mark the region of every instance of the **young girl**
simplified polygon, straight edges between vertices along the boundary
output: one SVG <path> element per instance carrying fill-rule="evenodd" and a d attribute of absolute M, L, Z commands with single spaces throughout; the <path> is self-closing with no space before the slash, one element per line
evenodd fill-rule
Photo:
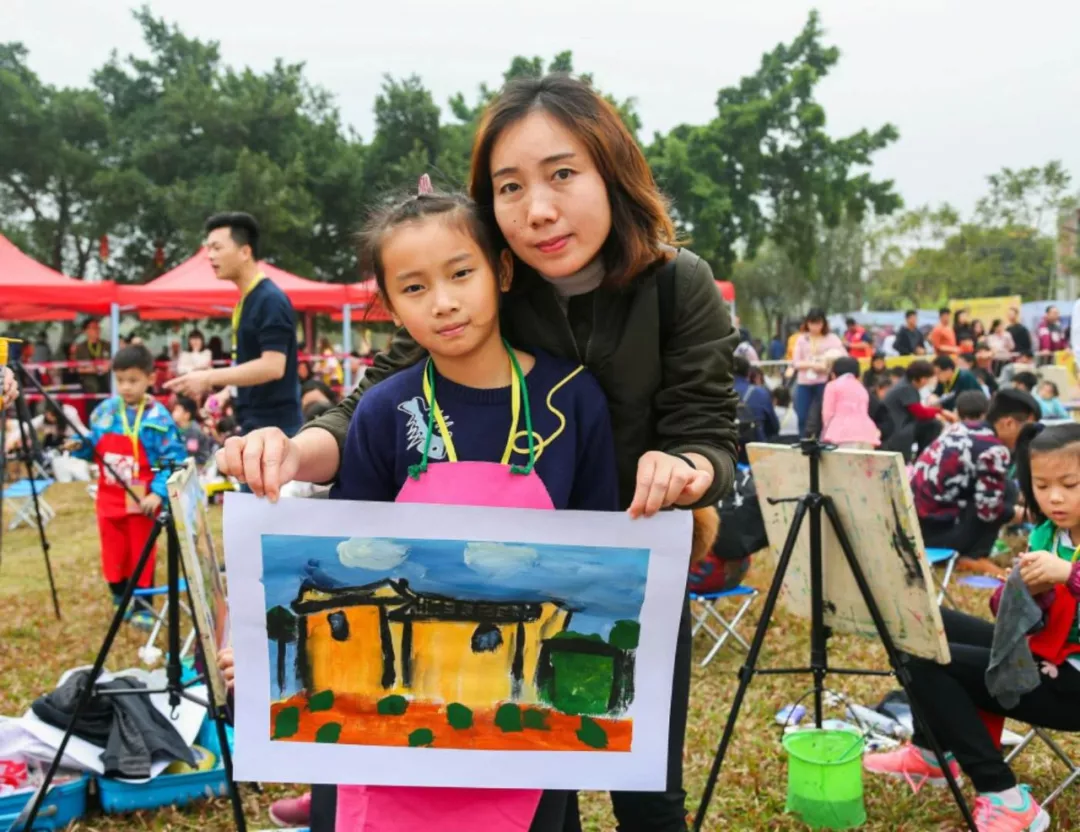
<path fill-rule="evenodd" d="M 1011 717 L 1031 725 L 1071 732 L 1080 731 L 1080 635 L 1077 628 L 1077 606 L 1080 599 L 1080 569 L 1077 546 L 1080 541 L 1080 423 L 1047 427 L 1031 423 L 1022 429 L 1016 450 L 1017 468 L 1023 494 L 1037 525 L 1029 538 L 1029 551 L 1019 557 L 1019 576 L 1044 612 L 1043 624 L 1028 636 L 1028 644 L 1041 670 L 1041 683 L 1013 708 L 1005 708 L 989 693 L 985 681 L 994 635 L 993 624 L 949 609 L 941 609 L 953 661 L 948 666 L 913 657 L 909 662 L 914 694 L 932 731 L 943 747 L 955 755 L 954 774 L 957 766 L 971 779 L 978 793 L 974 815 L 980 832 L 1040 831 L 1049 828 L 1050 818 L 1015 777 L 1003 758 L 999 743 L 1004 717 Z M 912 744 L 894 752 L 868 755 L 864 763 L 870 771 L 906 779 L 916 790 L 925 782 L 944 783 L 944 774 L 918 730 Z M 995 615 L 1003 595 L 1000 588 L 990 601 Z"/>
<path fill-rule="evenodd" d="M 858 381 L 859 363 L 855 358 L 846 357 L 835 360 L 829 380 L 825 388 L 822 409 L 822 441 L 848 448 L 873 449 L 880 444 L 881 437 L 879 429 L 869 415 L 870 398 L 867 389 Z"/>
<path fill-rule="evenodd" d="M 386 307 L 429 357 L 374 386 L 359 402 L 350 424 L 333 498 L 553 509 L 618 510 L 618 489 L 613 439 L 605 396 L 596 382 L 582 367 L 537 351 L 531 354 L 512 347 L 502 337 L 499 321 L 500 296 L 512 285 L 512 261 L 508 252 L 498 252 L 474 204 L 463 197 L 431 193 L 426 175 L 421 181 L 421 193 L 375 215 L 362 235 L 361 259 L 374 274 Z M 391 817 L 401 817 L 402 828 L 445 830 L 528 828 L 539 808 L 553 816 L 532 828 L 561 828 L 566 796 L 550 792 L 542 806 L 540 791 L 343 787 L 338 790 L 337 830 L 366 830 L 369 817 L 379 830 L 391 829 Z"/>
<path fill-rule="evenodd" d="M 793 406 L 790 390 L 782 385 L 772 390 L 772 396 L 774 407 L 779 423 L 779 430 L 778 435 L 782 437 L 792 437 L 798 435 L 798 420 Z"/>
<path fill-rule="evenodd" d="M 840 337 L 830 333 L 824 310 L 810 309 L 805 319 L 806 330 L 796 341 L 791 369 L 796 372 L 798 385 L 795 390 L 794 405 L 798 418 L 800 434 L 806 435 L 811 412 L 822 400 L 829 371 L 826 355 L 834 351 L 847 354 Z"/>
<path fill-rule="evenodd" d="M 1066 420 L 1070 418 L 1069 412 L 1061 402 L 1059 398 L 1059 390 L 1056 384 L 1050 381 L 1042 381 L 1038 387 L 1037 398 L 1042 411 L 1041 417 L 1043 421 L 1052 420 Z"/>

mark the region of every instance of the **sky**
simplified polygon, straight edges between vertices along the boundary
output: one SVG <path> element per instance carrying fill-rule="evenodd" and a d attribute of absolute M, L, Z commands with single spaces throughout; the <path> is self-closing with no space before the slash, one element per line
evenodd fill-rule
<path fill-rule="evenodd" d="M 754 2 L 684 0 L 551 0 L 527 5 L 506 0 L 412 0 L 348 4 L 326 0 L 236 0 L 227 4 L 219 0 L 149 1 L 150 9 L 175 23 L 189 36 L 219 41 L 225 62 L 265 70 L 277 57 L 307 64 L 309 79 L 335 94 L 345 121 L 370 139 L 373 103 L 383 75 L 419 74 L 442 107 L 454 92 L 473 93 L 482 81 L 496 87 L 514 55 L 551 57 L 564 49 L 573 50 L 576 70 L 591 72 L 600 87 L 620 98 L 636 97 L 646 137 L 680 123 L 701 123 L 714 116 L 717 90 L 756 70 L 762 53 L 798 34 L 812 5 L 794 0 Z M 875 158 L 874 176 L 893 179 L 908 206 L 947 201 L 968 214 L 985 188 L 985 176 L 1005 166 L 1020 168 L 1060 159 L 1080 184 L 1080 4 L 1073 0 L 1038 0 L 1020 5 L 1002 0 L 819 0 L 827 42 L 842 49 L 841 62 L 819 88 L 831 131 L 837 136 L 891 122 L 899 128 L 901 140 Z M 21 41 L 29 48 L 31 65 L 47 82 L 82 86 L 115 48 L 122 54 L 141 52 L 141 35 L 124 0 L 0 0 L 0 39 Z"/>
<path fill-rule="evenodd" d="M 299 586 L 307 576 L 325 586 L 362 586 L 388 578 L 407 579 L 410 589 L 470 600 L 496 600 L 538 602 L 550 599 L 568 601 L 574 608 L 570 629 L 582 633 L 593 633 L 606 637 L 615 621 L 625 619 L 637 620 L 643 602 L 649 555 L 647 549 L 635 549 L 464 542 L 455 540 L 357 539 L 295 535 L 263 535 L 263 580 L 267 607 L 288 606 L 297 598 Z"/>

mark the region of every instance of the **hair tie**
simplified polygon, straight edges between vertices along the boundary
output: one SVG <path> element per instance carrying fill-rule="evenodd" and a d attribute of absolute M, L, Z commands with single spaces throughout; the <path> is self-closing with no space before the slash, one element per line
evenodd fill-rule
<path fill-rule="evenodd" d="M 434 191 L 430 177 L 426 172 L 420 176 L 418 184 L 418 196 L 429 195 L 433 193 Z"/>

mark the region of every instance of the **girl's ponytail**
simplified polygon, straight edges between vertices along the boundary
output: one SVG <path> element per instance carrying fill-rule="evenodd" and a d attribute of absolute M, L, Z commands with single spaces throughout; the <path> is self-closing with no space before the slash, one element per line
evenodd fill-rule
<path fill-rule="evenodd" d="M 1031 443 L 1042 431 L 1045 426 L 1037 422 L 1024 424 L 1021 428 L 1014 452 L 1017 478 L 1026 509 L 1028 518 L 1033 522 L 1039 523 L 1045 520 L 1036 500 L 1033 489 L 1031 471 Z"/>

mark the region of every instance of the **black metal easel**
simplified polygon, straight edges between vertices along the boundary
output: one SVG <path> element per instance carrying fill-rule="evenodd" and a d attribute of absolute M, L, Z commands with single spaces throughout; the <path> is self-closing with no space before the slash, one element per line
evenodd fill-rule
<path fill-rule="evenodd" d="M 139 559 L 132 577 L 127 583 L 102 645 L 91 669 L 88 682 L 83 688 L 54 758 L 41 785 L 15 822 L 13 828 L 32 829 L 60 765 L 78 719 L 89 703 L 92 695 L 109 696 L 136 694 L 167 694 L 170 707 L 175 711 L 183 698 L 204 705 L 215 724 L 229 795 L 238 832 L 246 832 L 247 827 L 240 795 L 233 777 L 232 756 L 225 727 L 230 718 L 226 708 L 218 708 L 208 684 L 206 701 L 193 695 L 186 689 L 204 680 L 198 678 L 186 685 L 182 682 L 180 578 L 182 567 L 179 538 L 169 504 L 164 502 Z M 168 657 L 166 667 L 166 686 L 160 689 L 94 691 L 116 637 L 125 621 L 139 578 L 147 567 L 158 538 L 164 529 L 166 533 L 167 569 L 167 597 Z M 16 361 L 19 372 L 50 402 L 49 397 L 39 383 Z M 121 483 L 132 499 L 138 500 L 136 493 L 114 472 L 115 480 Z M 206 664 L 199 642 L 197 617 L 192 616 L 196 630 L 196 641 L 205 668 Z M 173 470 L 173 463 L 169 462 L 159 470 Z"/>
<path fill-rule="evenodd" d="M 921 706 L 912 694 L 906 656 L 896 647 L 864 574 L 831 496 L 820 492 L 820 464 L 822 453 L 832 448 L 814 439 L 805 439 L 798 446 L 809 461 L 809 491 L 799 497 L 768 500 L 772 504 L 791 501 L 797 504 L 768 594 L 745 662 L 739 672 L 739 683 L 694 822 L 694 832 L 700 832 L 750 683 L 755 674 L 813 674 L 814 720 L 819 729 L 822 725 L 824 682 L 827 674 L 854 675 L 895 675 L 908 696 L 914 719 L 919 723 L 946 777 L 953 796 L 964 817 L 969 831 L 977 832 L 973 815 L 953 775 L 938 741 L 921 716 Z M 824 622 L 824 598 L 822 516 L 823 510 L 831 524 L 888 656 L 893 671 L 879 671 L 830 667 L 828 663 L 827 643 L 830 633 Z M 810 666 L 794 668 L 758 669 L 757 663 L 786 574 L 796 547 L 802 525 L 808 515 L 810 526 L 811 640 Z"/>
<path fill-rule="evenodd" d="M 56 620 L 62 619 L 50 556 L 50 545 L 45 528 L 45 523 L 41 510 L 35 471 L 36 444 L 28 406 L 22 396 L 14 400 L 14 409 L 18 426 L 20 442 L 20 450 L 19 457 L 26 470 L 40 543 L 45 564 Z M 0 406 L 0 452 L 5 454 L 6 424 L 5 408 Z M 3 484 L 0 484 L 0 554 L 2 554 L 3 514 Z M 13 365 L 17 381 L 20 375 L 30 377 L 28 373 L 17 360 Z"/>

